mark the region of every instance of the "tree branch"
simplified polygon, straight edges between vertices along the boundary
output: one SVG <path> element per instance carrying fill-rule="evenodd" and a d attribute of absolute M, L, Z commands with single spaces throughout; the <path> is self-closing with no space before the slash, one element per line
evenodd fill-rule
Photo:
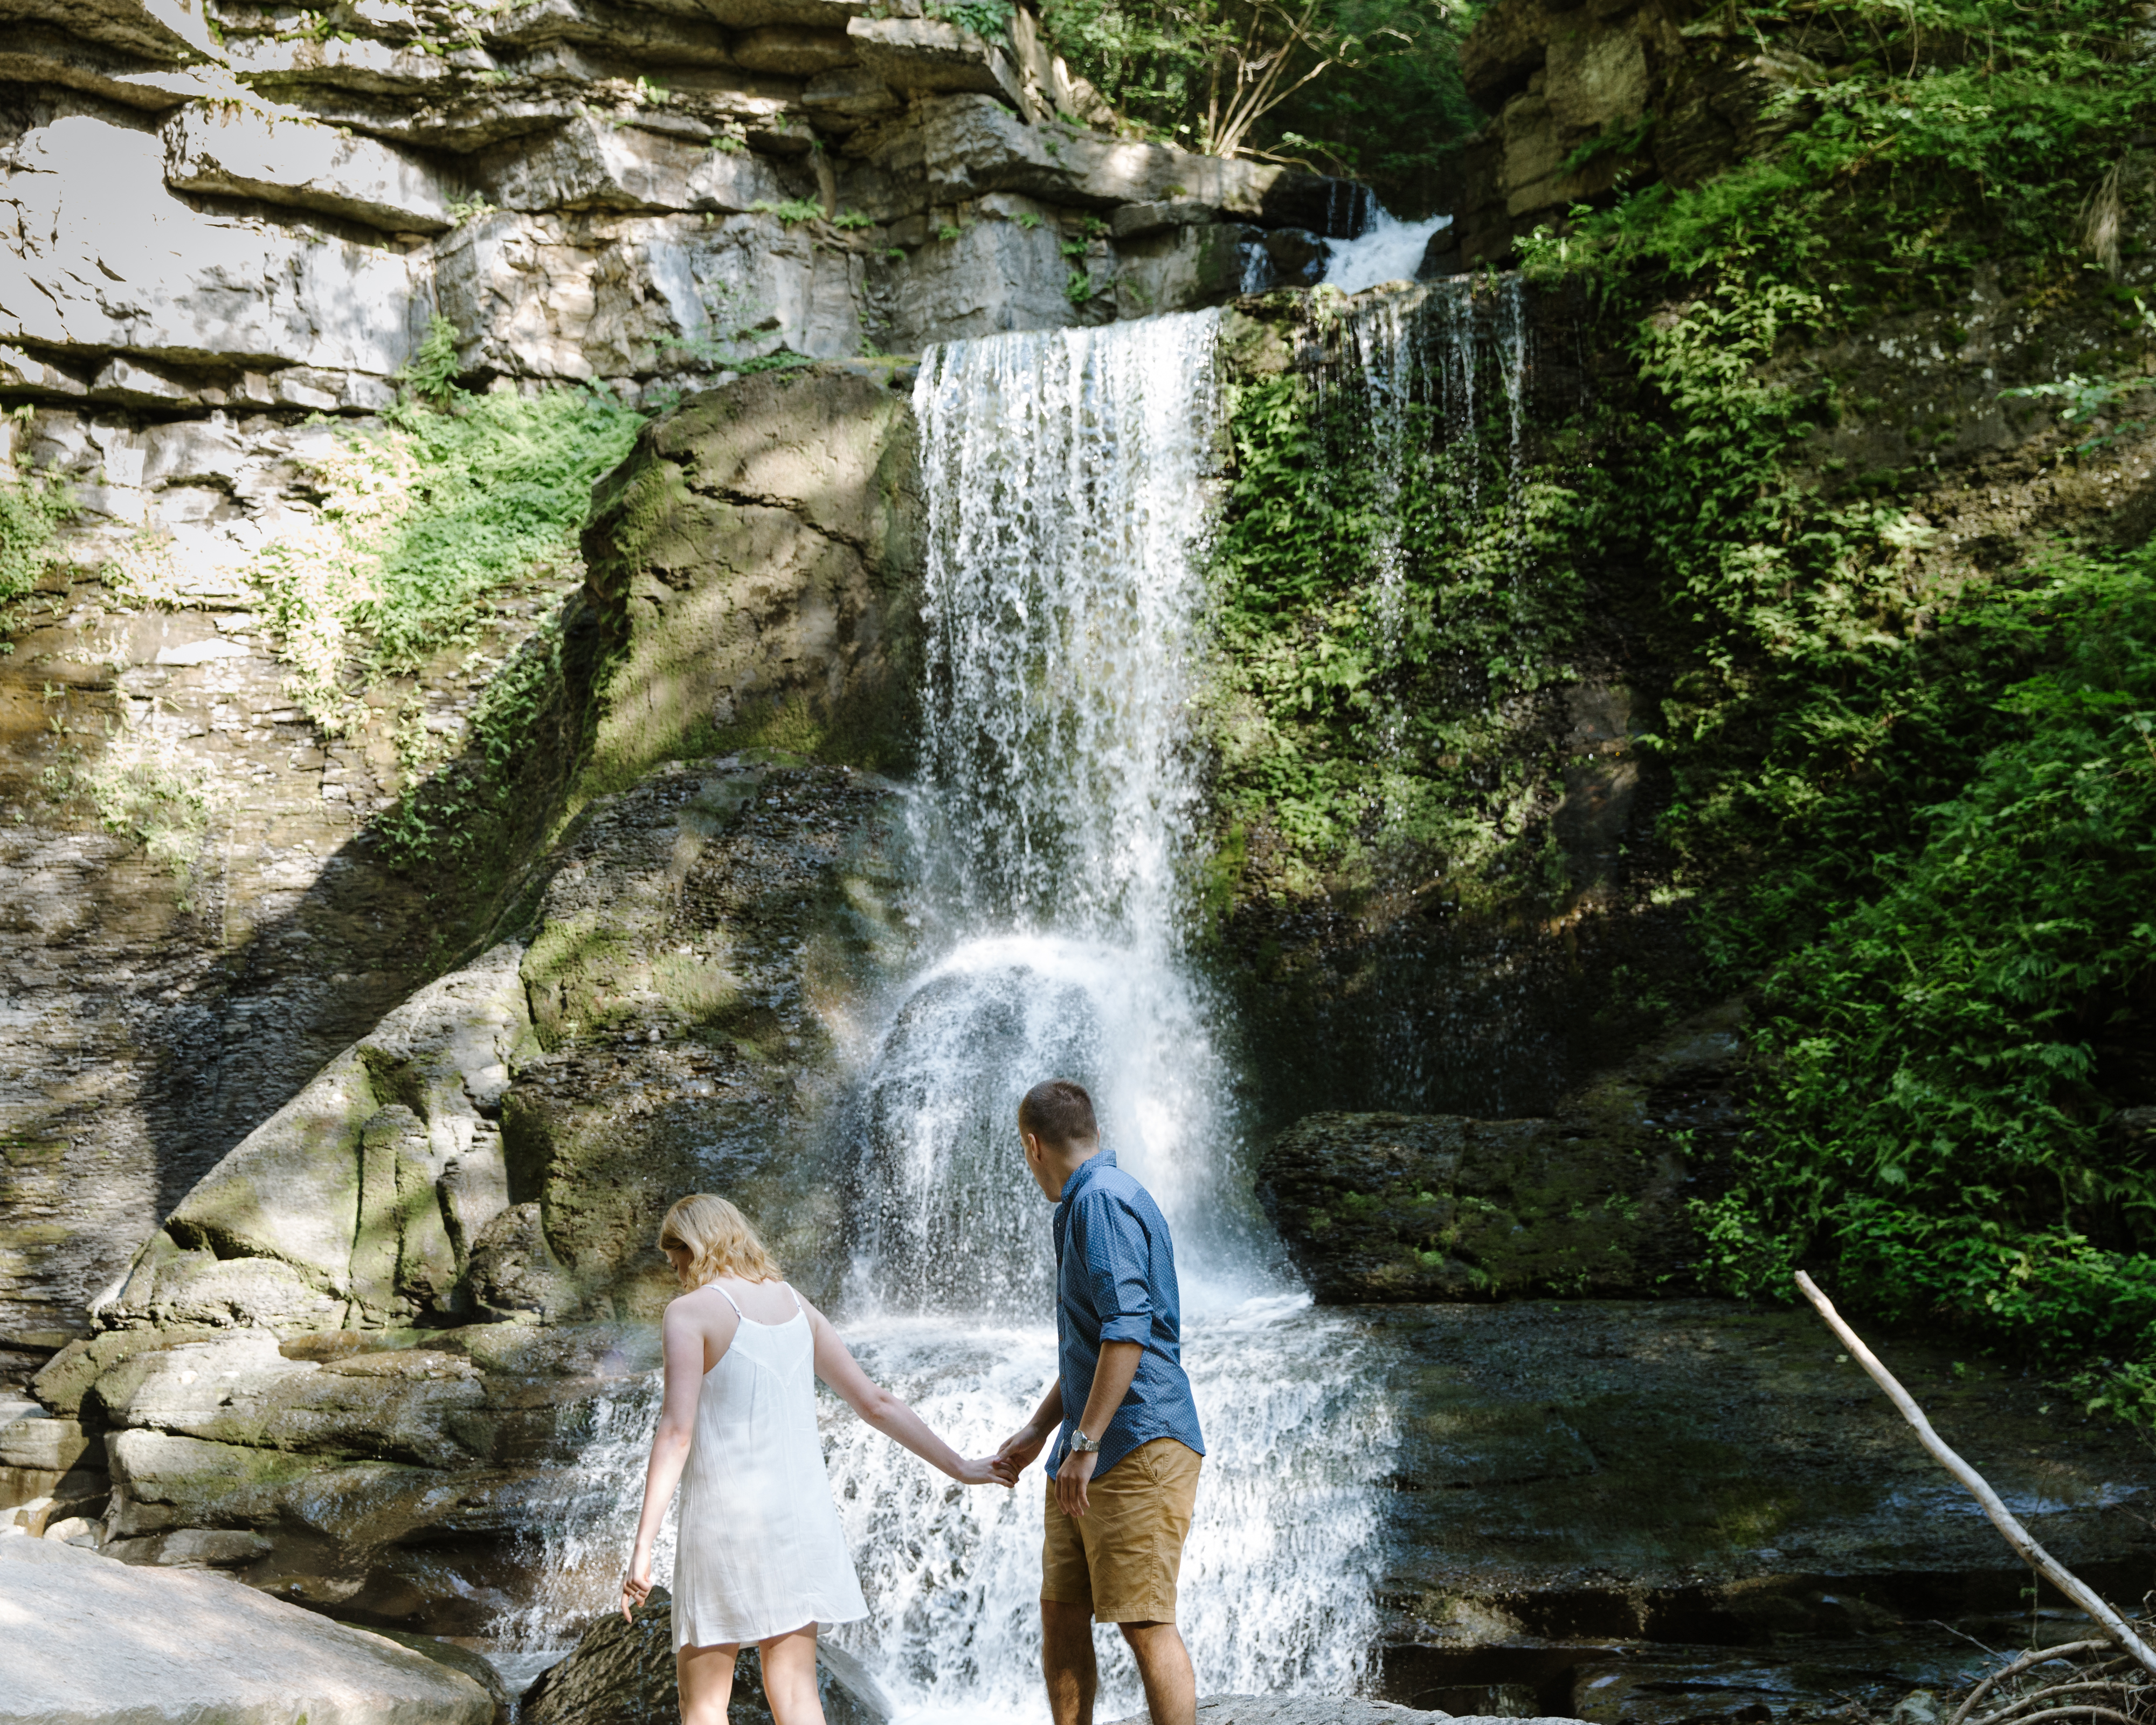
<path fill-rule="evenodd" d="M 1887 1395 L 1915 1431 L 1924 1448 L 1970 1492 L 2012 1549 L 2063 1593 L 2143 1668 L 2156 1676 L 2156 1654 L 2097 1594 L 2051 1556 L 2009 1510 L 1982 1476 L 1938 1436 L 1920 1407 L 1848 1326 L 1806 1272 L 1799 1271 L 1794 1281 L 1835 1334 Z M 2068 1711 L 2103 1714 L 2109 1710 L 2086 1707 Z"/>
<path fill-rule="evenodd" d="M 1948 1722 L 1948 1725 L 1960 1725 L 1986 1694 L 1997 1685 L 2028 1669 L 2082 1651 L 2090 1651 L 2115 1645 L 2106 1638 L 2070 1643 L 2055 1647 L 2032 1651 L 2020 1656 L 1999 1671 L 1985 1677 L 1971 1692 Z"/>

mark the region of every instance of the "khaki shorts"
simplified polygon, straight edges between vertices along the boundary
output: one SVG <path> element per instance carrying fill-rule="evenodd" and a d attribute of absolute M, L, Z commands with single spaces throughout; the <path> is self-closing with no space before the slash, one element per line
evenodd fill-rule
<path fill-rule="evenodd" d="M 1100 1623 L 1173 1622 L 1176 1615 L 1177 1583 L 1183 1543 L 1190 1527 L 1202 1457 L 1172 1437 L 1144 1443 L 1088 1483 L 1088 1512 L 1081 1519 L 1066 1516 L 1058 1503 L 1055 1481 L 1047 1481 L 1041 1600 L 1086 1606 Z"/>

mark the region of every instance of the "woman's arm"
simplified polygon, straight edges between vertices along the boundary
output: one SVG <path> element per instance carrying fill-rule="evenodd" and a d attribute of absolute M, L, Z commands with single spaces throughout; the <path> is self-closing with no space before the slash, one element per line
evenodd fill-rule
<path fill-rule="evenodd" d="M 666 1510 L 674 1496 L 692 1441 L 700 1390 L 706 1370 L 705 1325 L 684 1296 L 669 1304 L 661 1325 L 665 1368 L 663 1405 L 649 1460 L 641 1515 L 629 1563 L 622 1584 L 621 1605 L 624 1619 L 632 1619 L 633 1609 L 643 1604 L 652 1589 L 650 1573 L 654 1545 Z M 723 1314 L 726 1345 L 730 1346 L 737 1319 L 730 1310 Z"/>
<path fill-rule="evenodd" d="M 817 1376 L 845 1401 L 865 1422 L 959 1482 L 972 1485 L 998 1482 L 988 1459 L 970 1460 L 960 1456 L 918 1417 L 906 1403 L 874 1384 L 863 1371 L 834 1329 L 819 1311 L 808 1307 L 814 1337 L 814 1364 Z"/>

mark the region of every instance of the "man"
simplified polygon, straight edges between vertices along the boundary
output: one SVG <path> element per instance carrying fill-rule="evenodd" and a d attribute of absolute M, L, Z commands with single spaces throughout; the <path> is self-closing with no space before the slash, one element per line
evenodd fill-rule
<path fill-rule="evenodd" d="M 1049 1460 L 1041 1597 L 1044 1669 L 1055 1725 L 1091 1725 L 1098 1676 L 1090 1619 L 1116 1624 L 1137 1658 L 1153 1725 L 1195 1725 L 1196 1697 L 1193 1666 L 1175 1624 L 1176 1584 L 1204 1451 L 1191 1387 L 1180 1363 L 1178 1294 L 1170 1231 L 1152 1197 L 1101 1147 L 1091 1100 L 1081 1086 L 1059 1079 L 1034 1086 L 1020 1102 L 1018 1123 L 1029 1170 L 1055 1209 L 1053 1225 L 1058 1275 L 1059 1373 L 1029 1422 L 1003 1444 L 996 1461 L 1011 1480 L 1055 1436 Z"/>

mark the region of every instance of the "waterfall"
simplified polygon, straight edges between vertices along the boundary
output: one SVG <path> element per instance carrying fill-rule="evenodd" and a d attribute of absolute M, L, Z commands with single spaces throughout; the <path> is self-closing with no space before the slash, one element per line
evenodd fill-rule
<path fill-rule="evenodd" d="M 1014 1127 L 1019 1096 L 1045 1076 L 1075 1076 L 1096 1094 L 1106 1142 L 1158 1197 L 1175 1231 L 1186 1312 L 1184 1346 L 1209 1450 L 1183 1570 L 1182 1623 L 1204 1690 L 1354 1689 L 1374 1638 L 1378 1482 L 1392 1447 L 1386 1409 L 1357 1368 L 1358 1332 L 1283 1281 L 1235 1178 L 1236 1122 L 1216 1007 L 1185 962 L 1185 902 L 1201 784 L 1186 721 L 1204 646 L 1204 554 L 1218 439 L 1214 314 L 1188 314 L 1096 330 L 1009 335 L 932 350 L 916 383 L 926 507 L 924 773 L 913 804 L 923 918 L 936 955 L 902 990 L 860 1094 L 858 1222 L 847 1332 L 868 1367 L 961 1445 L 989 1449 L 1027 1415 L 1055 1370 L 1049 1209 L 1024 1173 Z M 1014 1493 L 957 1491 L 855 1421 L 829 1425 L 832 1473 L 874 1615 L 839 1634 L 903 1703 L 937 1719 L 1045 1717 L 1036 1647 L 1042 1481 L 1037 1467 Z M 1103 1717 L 1142 1703 L 1119 1637 L 1102 1635 Z"/>
<path fill-rule="evenodd" d="M 1536 485 L 1553 475 L 1548 450 L 1532 451 L 1532 426 L 1551 405 L 1577 408 L 1581 380 L 1563 352 L 1540 352 L 1525 285 L 1516 276 L 1448 279 L 1313 307 L 1296 360 L 1312 389 L 1314 457 L 1324 464 L 1326 495 L 1341 519 L 1362 524 L 1330 545 L 1327 587 L 1344 603 L 1358 602 L 1377 666 L 1364 691 L 1378 732 L 1369 771 L 1389 832 L 1409 835 L 1399 855 L 1427 857 L 1411 837 L 1479 798 L 1495 826 L 1508 790 L 1477 757 L 1477 746 L 1536 700 L 1565 653 L 1548 631 L 1554 609 L 1532 531 Z M 1454 963 L 1441 927 L 1405 918 L 1373 946 L 1354 1004 L 1335 1018 L 1315 1085 L 1331 1105 L 1501 1117 L 1544 1107 L 1571 1077 L 1565 1028 L 1548 1021 L 1553 967 L 1564 953 L 1533 927 L 1481 927 Z M 1431 807 L 1430 757 L 1443 749 L 1464 763 L 1449 807 Z"/>
<path fill-rule="evenodd" d="M 1107 328 L 1011 335 L 930 351 L 916 388 L 926 517 L 922 783 L 911 806 L 922 877 L 916 898 L 936 959 L 907 988 L 864 1091 L 865 1177 L 877 1200 L 864 1206 L 855 1293 L 858 1307 L 1036 1318 L 1051 1309 L 1040 1199 L 1013 1159 L 1014 1107 L 1030 1084 L 1059 1073 L 1088 1083 L 1120 1156 L 1173 1214 L 1199 1214 L 1217 1181 L 1225 1074 L 1208 1028 L 1209 1011 L 1181 966 L 1181 885 L 1199 805 L 1197 770 L 1183 733 L 1204 618 L 1203 546 L 1215 431 L 1214 315 L 1194 314 Z"/>
<path fill-rule="evenodd" d="M 1428 246 L 1436 234 L 1450 225 L 1450 217 L 1441 214 L 1415 222 L 1404 222 L 1380 207 L 1375 207 L 1366 226 L 1353 239 L 1326 240 L 1330 256 L 1323 282 L 1348 294 L 1358 294 L 1388 282 L 1411 282 L 1418 278 Z"/>
<path fill-rule="evenodd" d="M 1317 1311 L 1286 1272 L 1246 1191 L 1224 1013 L 1188 963 L 1187 899 L 1201 812 L 1201 765 L 1187 725 L 1207 648 L 1205 552 L 1219 453 L 1215 313 L 960 342 L 925 354 L 916 391 L 926 516 L 922 769 L 908 804 L 924 962 L 886 1003 L 852 1103 L 832 1127 L 853 1160 L 841 1327 L 865 1367 L 966 1453 L 989 1451 L 1029 1414 L 1055 1373 L 1050 1209 L 1024 1171 L 1014 1121 L 1022 1091 L 1045 1076 L 1077 1077 L 1094 1092 L 1108 1145 L 1158 1198 L 1174 1230 L 1184 1311 L 1184 1348 L 1209 1449 L 1183 1568 L 1180 1620 L 1204 1692 L 1356 1691 L 1374 1651 L 1383 1491 L 1396 1440 L 1358 1321 Z M 911 1718 L 1012 1723 L 1046 1718 L 1037 1658 L 1043 1480 L 1037 1465 L 1014 1491 L 957 1488 L 827 1399 L 823 1427 L 833 1482 L 872 1615 L 835 1631 Z M 525 1647 L 557 1645 L 578 1614 L 607 1604 L 583 1575 L 588 1553 L 626 1548 L 658 1388 L 654 1380 L 606 1405 L 578 1466 L 577 1527 L 544 1534 L 549 1589 L 506 1629 Z M 1101 1718 L 1138 1711 L 1143 1698 L 1121 1638 L 1102 1631 Z"/>

